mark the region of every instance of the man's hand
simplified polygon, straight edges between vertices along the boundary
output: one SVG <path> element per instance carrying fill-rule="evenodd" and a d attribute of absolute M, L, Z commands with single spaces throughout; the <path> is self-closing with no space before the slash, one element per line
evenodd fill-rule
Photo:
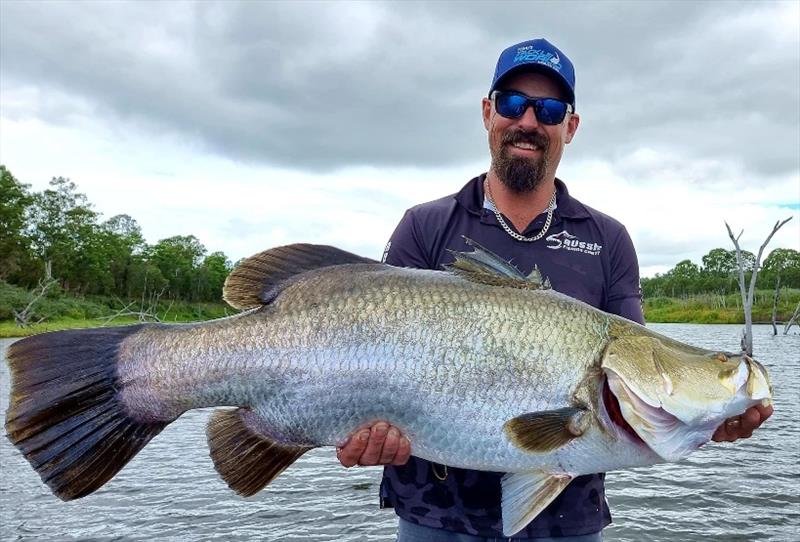
<path fill-rule="evenodd" d="M 410 442 L 398 429 L 383 421 L 379 421 L 370 427 L 359 430 L 341 447 L 337 449 L 337 457 L 342 465 L 346 467 L 351 467 L 355 465 L 367 466 L 382 465 L 403 465 L 408 461 L 410 454 Z"/>
<path fill-rule="evenodd" d="M 717 429 L 711 439 L 717 442 L 732 442 L 740 438 L 749 438 L 755 429 L 759 427 L 764 421 L 772 415 L 773 411 L 773 406 L 768 406 L 757 405 L 748 409 L 741 415 L 730 418 Z"/>

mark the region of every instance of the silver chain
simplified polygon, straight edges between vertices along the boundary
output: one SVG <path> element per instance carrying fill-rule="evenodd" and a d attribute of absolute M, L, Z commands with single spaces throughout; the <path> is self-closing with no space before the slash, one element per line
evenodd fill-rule
<path fill-rule="evenodd" d="M 541 231 L 536 235 L 532 237 L 526 237 L 512 230 L 503 218 L 492 196 L 488 178 L 484 182 L 484 188 L 487 199 L 492 204 L 495 216 L 499 223 L 509 236 L 517 240 L 525 242 L 533 242 L 542 238 L 548 230 L 551 224 L 556 201 L 556 189 L 553 193 L 548 204 L 547 215 L 545 223 Z"/>

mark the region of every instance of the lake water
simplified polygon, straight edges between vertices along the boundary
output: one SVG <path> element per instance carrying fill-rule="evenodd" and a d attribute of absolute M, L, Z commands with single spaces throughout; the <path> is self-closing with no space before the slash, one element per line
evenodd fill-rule
<path fill-rule="evenodd" d="M 312 450 L 253 498 L 244 499 L 231 492 L 213 469 L 205 441 L 205 426 L 210 410 L 189 412 L 162 432 L 107 485 L 92 496 L 65 503 L 53 496 L 27 463 L 5 438 L 0 438 L 0 540 L 147 540 L 182 541 L 219 540 L 344 541 L 394 540 L 396 520 L 392 510 L 378 510 L 377 497 L 380 475 L 379 468 L 344 469 L 338 465 L 332 448 Z M 800 430 L 797 422 L 800 411 L 800 338 L 795 327 L 791 335 L 772 337 L 770 326 L 756 326 L 754 348 L 757 358 L 769 368 L 775 390 L 776 413 L 752 439 L 731 444 L 710 444 L 681 463 L 609 473 L 606 485 L 615 523 L 605 531 L 605 541 L 800 541 Z M 653 325 L 653 329 L 698 346 L 737 351 L 741 325 Z M 5 412 L 8 404 L 9 372 L 4 362 L 0 371 L 0 411 Z M 0 358 L 5 359 L 5 351 L 12 340 L 0 340 Z"/>

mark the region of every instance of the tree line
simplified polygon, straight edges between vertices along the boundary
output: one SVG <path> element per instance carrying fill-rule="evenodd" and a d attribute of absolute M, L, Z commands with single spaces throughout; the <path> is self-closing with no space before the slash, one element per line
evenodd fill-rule
<path fill-rule="evenodd" d="M 115 216 L 103 221 L 85 195 L 78 192 L 76 185 L 68 179 L 59 176 L 50 181 L 49 188 L 39 192 L 31 192 L 30 186 L 17 180 L 5 166 L 0 165 L 0 280 L 30 289 L 45 280 L 57 280 L 63 290 L 74 293 L 115 296 L 125 299 L 133 299 L 156 295 L 188 301 L 221 301 L 223 284 L 233 265 L 223 252 L 209 253 L 194 235 L 168 237 L 152 245 L 146 243 L 135 219 L 125 214 Z"/>
<path fill-rule="evenodd" d="M 737 279 L 738 269 L 736 251 L 722 248 L 714 248 L 703 256 L 699 265 L 687 259 L 680 262 L 664 274 L 656 274 L 653 278 L 642 278 L 642 291 L 645 298 L 664 297 L 687 297 L 699 294 L 718 294 L 722 296 L 739 292 Z M 758 276 L 758 288 L 773 290 L 778 287 L 800 288 L 800 251 L 786 248 L 777 248 L 772 251 L 762 263 Z M 756 257 L 752 252 L 742 251 L 746 283 L 749 283 Z"/>
<path fill-rule="evenodd" d="M 32 193 L 29 186 L 18 181 L 5 166 L 0 165 L 0 279 L 26 288 L 34 288 L 41 280 L 52 277 L 68 292 L 117 296 L 126 299 L 134 299 L 157 293 L 169 298 L 190 301 L 217 301 L 221 299 L 223 282 L 233 267 L 224 252 L 208 252 L 194 235 L 169 237 L 151 245 L 145 242 L 135 219 L 127 215 L 118 215 L 101 222 L 100 215 L 71 181 L 62 177 L 52 178 L 49 189 Z M 738 292 L 736 251 L 716 247 L 702 257 L 701 265 L 685 259 L 665 273 L 641 280 L 644 297 L 682 297 L 710 293 L 724 296 Z M 779 287 L 800 288 L 800 253 L 794 249 L 779 248 L 772 251 L 764 261 L 759 276 L 759 289 L 771 289 Z M 747 276 L 752 273 L 755 257 L 752 253 L 743 251 Z"/>

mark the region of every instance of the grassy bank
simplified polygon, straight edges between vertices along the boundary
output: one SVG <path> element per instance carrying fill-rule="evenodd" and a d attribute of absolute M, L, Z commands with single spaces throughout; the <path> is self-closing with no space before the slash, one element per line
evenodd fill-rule
<path fill-rule="evenodd" d="M 77 296 L 58 291 L 50 293 L 37 304 L 31 321 L 44 320 L 40 323 L 21 328 L 16 325 L 13 318 L 13 310 L 25 307 L 32 296 L 29 291 L 0 281 L 0 338 L 25 336 L 48 331 L 109 325 L 122 325 L 139 322 L 138 318 L 130 316 L 118 317 L 109 321 L 108 317 L 120 311 L 127 302 L 112 298 Z M 645 299 L 644 308 L 646 321 L 664 323 L 744 323 L 739 294 L 731 294 L 726 296 L 703 294 L 682 298 L 657 297 Z M 233 314 L 234 310 L 222 303 L 192 303 L 164 300 L 157 305 L 157 315 L 163 322 L 184 322 L 206 320 Z M 770 322 L 774 292 L 765 290 L 756 292 L 753 314 L 755 322 Z M 800 298 L 800 289 L 783 289 L 779 306 L 778 321 L 785 321 L 790 317 Z M 138 310 L 142 303 L 134 303 L 133 310 Z"/>
<path fill-rule="evenodd" d="M 137 316 L 121 316 L 109 321 L 109 317 L 118 313 L 132 301 L 98 296 L 78 296 L 58 291 L 50 292 L 36 303 L 30 322 L 42 321 L 23 328 L 18 327 L 14 321 L 14 310 L 22 310 L 31 299 L 31 292 L 13 285 L 0 281 L 0 338 L 27 336 L 41 332 L 108 325 L 122 325 L 140 322 Z M 180 301 L 162 300 L 156 305 L 155 314 L 164 322 L 184 322 L 206 320 L 223 317 L 237 312 L 223 303 L 192 303 Z M 142 303 L 135 299 L 128 310 L 137 311 L 142 309 Z"/>
<path fill-rule="evenodd" d="M 646 322 L 663 323 L 720 323 L 743 324 L 744 320 L 740 293 L 723 296 L 716 294 L 701 294 L 680 298 L 661 297 L 647 298 L 643 303 Z M 757 290 L 754 297 L 753 321 L 757 323 L 771 323 L 774 291 Z M 777 320 L 781 322 L 788 320 L 800 300 L 800 289 L 783 289 L 778 307 Z"/>

